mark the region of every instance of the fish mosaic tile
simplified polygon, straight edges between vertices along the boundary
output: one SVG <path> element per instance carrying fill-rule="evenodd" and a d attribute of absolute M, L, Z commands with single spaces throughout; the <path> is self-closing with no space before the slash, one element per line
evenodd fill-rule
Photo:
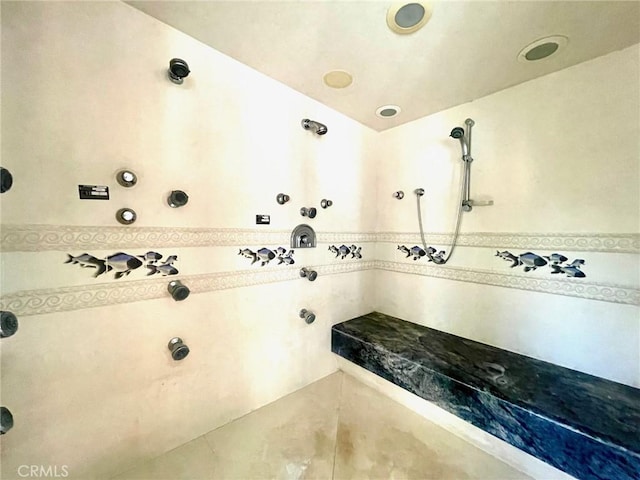
<path fill-rule="evenodd" d="M 241 255 L 252 260 L 251 265 L 261 261 L 260 266 L 266 266 L 271 260 L 278 259 L 277 265 L 285 264 L 288 265 L 293 265 L 295 262 L 293 258 L 294 250 L 292 249 L 288 250 L 282 247 L 279 247 L 273 250 L 266 248 L 261 248 L 255 252 L 247 248 L 240 249 L 237 255 Z"/>
<path fill-rule="evenodd" d="M 362 247 L 357 246 L 355 245 L 347 246 L 343 244 L 339 248 L 334 245 L 329 246 L 328 250 L 335 254 L 335 258 L 341 257 L 339 258 L 344 259 L 349 255 L 351 255 L 351 258 L 359 259 L 363 258 L 361 253 Z"/>
<path fill-rule="evenodd" d="M 581 270 L 581 266 L 585 264 L 585 260 L 581 259 L 574 259 L 571 263 L 567 263 L 568 257 L 558 253 L 554 253 L 548 256 L 542 256 L 531 252 L 527 252 L 519 255 L 515 255 L 510 252 L 506 251 L 496 251 L 495 256 L 502 258 L 504 260 L 512 262 L 510 267 L 514 268 L 519 266 L 523 266 L 525 272 L 533 271 L 541 267 L 549 267 L 551 270 L 550 274 L 564 274 L 568 277 L 583 278 L 587 275 Z"/>
<path fill-rule="evenodd" d="M 122 252 L 118 252 L 104 258 L 99 258 L 88 253 L 75 256 L 68 254 L 68 258 L 65 264 L 76 264 L 83 268 L 94 268 L 95 272 L 93 276 L 96 278 L 111 271 L 115 271 L 114 278 L 119 279 L 130 274 L 133 271 L 143 266 L 148 269 L 147 276 L 158 274 L 162 276 L 176 275 L 180 272 L 173 264 L 177 259 L 177 255 L 170 255 L 163 261 L 163 255 L 157 252 L 150 251 L 142 255 L 132 255 Z"/>
<path fill-rule="evenodd" d="M 414 246 L 410 248 L 404 245 L 398 245 L 397 249 L 406 254 L 405 258 L 413 257 L 414 261 L 421 259 L 423 257 L 428 257 L 428 262 L 432 262 L 436 264 L 443 264 L 446 262 L 445 257 L 446 252 L 443 250 L 438 251 L 438 250 L 431 246 L 427 247 L 426 250 L 419 246 Z"/>

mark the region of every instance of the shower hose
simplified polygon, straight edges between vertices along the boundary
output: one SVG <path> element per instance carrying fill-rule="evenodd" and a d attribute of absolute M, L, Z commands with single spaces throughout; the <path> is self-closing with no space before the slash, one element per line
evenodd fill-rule
<path fill-rule="evenodd" d="M 446 264 L 449 260 L 456 246 L 461 222 L 462 212 L 462 201 L 470 173 L 470 167 L 469 162 L 464 162 L 463 167 L 463 176 L 460 182 L 461 186 L 458 198 L 458 204 L 456 223 L 452 241 L 447 255 L 442 264 Z M 420 236 L 425 252 L 428 248 L 425 241 L 421 210 L 421 195 L 417 195 L 417 206 L 420 234 Z"/>

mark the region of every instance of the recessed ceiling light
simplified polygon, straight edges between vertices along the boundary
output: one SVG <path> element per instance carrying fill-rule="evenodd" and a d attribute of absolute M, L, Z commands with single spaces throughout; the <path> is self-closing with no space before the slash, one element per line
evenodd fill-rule
<path fill-rule="evenodd" d="M 386 119 L 394 117 L 401 112 L 401 108 L 396 105 L 385 105 L 380 107 L 376 110 L 376 114 L 378 117 Z"/>
<path fill-rule="evenodd" d="M 323 78 L 325 84 L 329 87 L 339 89 L 348 87 L 353 81 L 353 77 L 348 72 L 341 70 L 333 70 L 325 74 Z"/>
<path fill-rule="evenodd" d="M 518 55 L 518 60 L 522 62 L 529 62 L 543 60 L 557 53 L 565 47 L 568 43 L 568 37 L 560 35 L 555 35 L 539 39 L 531 43 L 521 50 Z"/>
<path fill-rule="evenodd" d="M 387 12 L 387 23 L 390 29 L 395 32 L 401 34 L 410 34 L 422 28 L 430 20 L 432 13 L 432 7 L 429 2 L 421 1 L 422 2 L 401 3 L 395 4 L 390 7 Z"/>

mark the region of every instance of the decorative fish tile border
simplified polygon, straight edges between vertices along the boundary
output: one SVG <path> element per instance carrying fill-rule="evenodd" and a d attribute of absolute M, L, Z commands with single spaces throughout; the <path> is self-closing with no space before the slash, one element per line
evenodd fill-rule
<path fill-rule="evenodd" d="M 457 241 L 457 247 L 482 247 L 496 249 L 535 250 L 558 250 L 599 252 L 608 253 L 640 253 L 640 234 L 634 233 L 619 234 L 615 233 L 606 234 L 602 233 L 532 233 L 470 232 L 460 234 Z M 378 232 L 375 237 L 377 242 L 399 244 L 405 242 L 413 244 L 420 244 L 421 240 L 419 233 L 409 232 L 405 233 L 395 232 Z M 453 235 L 448 233 L 425 233 L 425 243 L 435 245 L 451 245 Z"/>
<path fill-rule="evenodd" d="M 585 264 L 585 259 L 576 259 L 567 264 L 568 257 L 558 253 L 554 253 L 549 256 L 544 256 L 529 252 L 517 255 L 505 250 L 504 252 L 496 251 L 496 256 L 508 261 L 512 262 L 511 269 L 522 265 L 524 272 L 528 272 L 533 271 L 541 267 L 547 266 L 551 268 L 550 274 L 564 274 L 568 277 L 583 278 L 587 275 L 581 270 L 581 266 Z M 405 254 L 405 258 L 412 257 L 414 261 L 426 257 L 428 261 L 440 265 L 445 263 L 444 255 L 447 253 L 443 250 L 439 251 L 430 245 L 426 250 L 419 246 L 408 247 L 404 245 L 398 245 L 396 249 Z"/>
<path fill-rule="evenodd" d="M 343 244 L 339 248 L 334 245 L 330 245 L 328 248 L 329 251 L 335 254 L 335 258 L 339 258 L 344 260 L 350 254 L 352 259 L 362 259 L 362 255 L 361 253 L 362 247 L 354 244 L 348 246 Z"/>
<path fill-rule="evenodd" d="M 173 264 L 177 259 L 177 255 L 171 255 L 162 261 L 163 255 L 157 252 L 150 251 L 142 255 L 132 255 L 122 252 L 118 252 L 104 258 L 99 258 L 88 253 L 75 256 L 68 254 L 68 259 L 63 263 L 67 264 L 78 265 L 83 268 L 95 268 L 94 279 L 113 270 L 115 279 L 119 279 L 129 274 L 143 265 L 149 270 L 147 276 L 158 274 L 162 276 L 177 275 L 179 272 Z"/>
<path fill-rule="evenodd" d="M 551 268 L 551 274 L 558 274 L 562 273 L 569 277 L 583 278 L 587 275 L 581 270 L 581 266 L 585 264 L 585 259 L 576 259 L 567 264 L 568 257 L 558 253 L 554 253 L 548 256 L 542 256 L 531 252 L 527 252 L 519 255 L 515 255 L 508 251 L 496 251 L 495 256 L 502 258 L 504 260 L 512 262 L 511 269 L 520 266 L 524 266 L 524 272 L 533 271 L 541 267 L 547 266 Z"/>
<path fill-rule="evenodd" d="M 0 249 L 4 252 L 27 252 L 104 249 L 114 249 L 147 248 L 151 245 L 161 245 L 165 247 L 209 247 L 288 243 L 290 239 L 290 231 L 279 230 L 149 227 L 54 226 L 48 225 L 2 225 L 0 232 Z M 323 266 L 314 266 L 321 275 L 352 272 L 373 269 L 384 270 L 568 296 L 621 304 L 640 305 L 640 289 L 624 285 L 589 281 L 585 278 L 568 277 L 567 271 L 557 271 L 565 274 L 546 279 L 525 274 L 504 273 L 491 270 L 465 269 L 420 262 L 406 263 L 355 259 L 351 262 L 338 262 Z M 77 309 L 156 298 L 166 297 L 166 282 L 153 275 L 142 280 L 124 280 L 116 283 L 24 291 L 4 295 L 0 300 L 3 309 L 26 315 Z M 496 247 L 508 252 L 521 251 L 531 253 L 537 249 L 551 251 L 586 251 L 610 253 L 640 253 L 640 234 L 556 234 L 468 233 L 460 235 L 458 246 L 483 247 Z M 195 293 L 299 279 L 298 270 L 286 264 L 285 268 L 222 272 L 185 277 Z M 415 233 L 375 232 L 318 232 L 318 242 L 335 246 L 341 244 L 378 242 L 398 244 L 408 240 L 418 250 L 421 238 Z M 450 241 L 450 234 L 426 234 L 428 244 L 445 245 Z M 557 261 L 546 261 L 553 274 L 557 268 L 574 266 L 580 270 L 583 264 L 567 263 L 557 257 Z M 414 250 L 418 259 L 427 257 L 427 251 Z M 429 252 L 433 256 L 439 252 Z M 193 281 L 198 285 L 192 288 Z"/>
<path fill-rule="evenodd" d="M 238 255 L 241 255 L 252 260 L 251 265 L 261 261 L 260 266 L 265 266 L 272 260 L 277 258 L 278 262 L 277 264 L 293 265 L 295 262 L 293 258 L 294 250 L 292 249 L 288 250 L 283 247 L 277 247 L 276 249 L 272 250 L 265 247 L 260 249 L 255 252 L 247 248 L 239 249 Z"/>
<path fill-rule="evenodd" d="M 396 249 L 400 251 L 405 254 L 406 254 L 405 258 L 413 257 L 414 262 L 415 261 L 427 256 L 428 262 L 432 262 L 440 265 L 445 263 L 445 258 L 446 252 L 443 250 L 439 251 L 435 248 L 429 245 L 426 250 L 419 246 L 414 246 L 410 248 L 404 245 L 398 245 Z"/>

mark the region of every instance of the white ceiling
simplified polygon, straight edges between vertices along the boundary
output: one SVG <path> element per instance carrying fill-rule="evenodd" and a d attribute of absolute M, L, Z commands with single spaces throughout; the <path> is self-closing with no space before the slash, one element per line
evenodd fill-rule
<path fill-rule="evenodd" d="M 481 97 L 497 91 L 640 42 L 640 1 L 432 1 L 433 16 L 424 28 L 410 35 L 400 35 L 387 28 L 385 13 L 394 2 L 378 1 L 270 1 L 184 1 L 126 1 L 132 6 L 174 27 L 253 68 L 376 130 L 384 130 Z M 526 45 L 542 37 L 556 34 L 567 36 L 570 41 L 565 49 L 544 60 L 524 63 L 517 60 L 518 53 Z M 345 89 L 331 89 L 322 82 L 323 74 L 336 69 L 349 71 L 355 80 Z M 375 115 L 376 108 L 386 104 L 398 104 L 403 111 L 395 118 L 381 119 Z"/>

